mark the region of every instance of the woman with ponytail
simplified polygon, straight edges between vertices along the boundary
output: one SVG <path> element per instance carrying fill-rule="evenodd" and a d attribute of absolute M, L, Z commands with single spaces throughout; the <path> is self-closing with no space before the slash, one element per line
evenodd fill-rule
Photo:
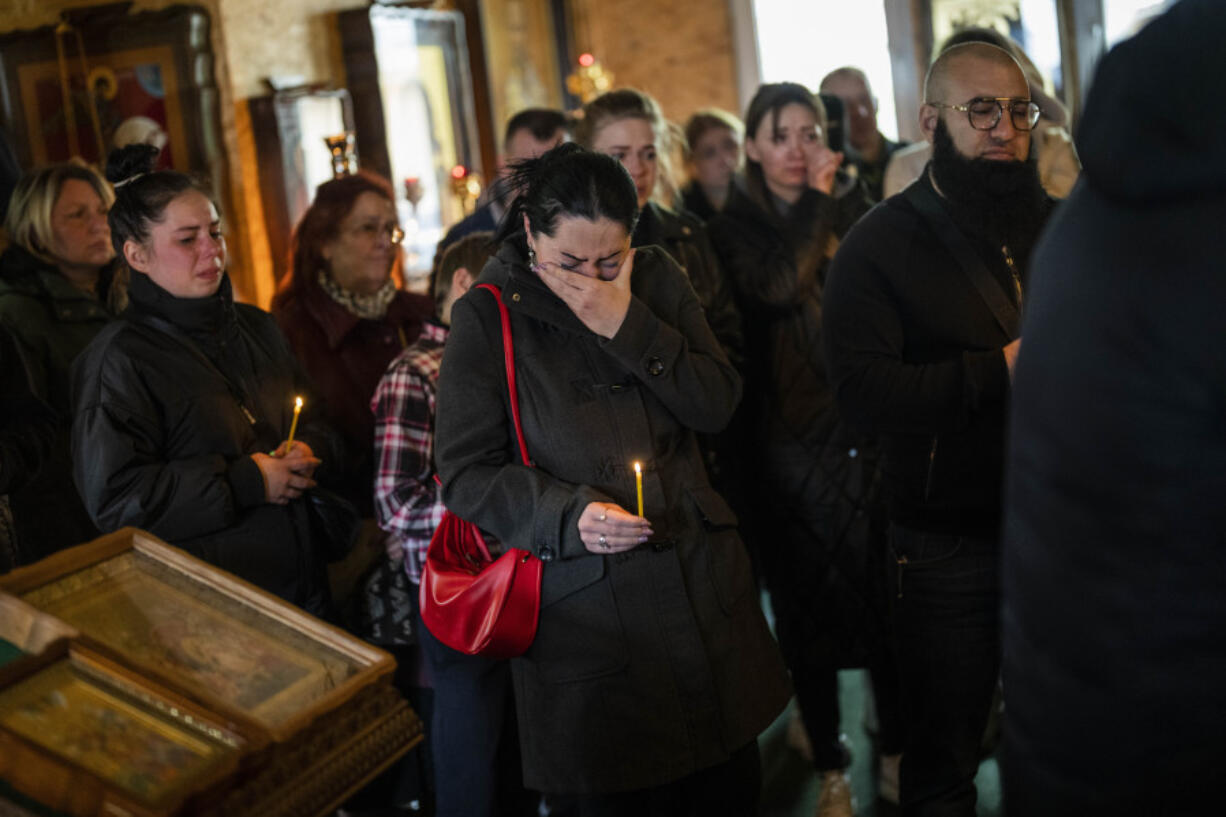
<path fill-rule="evenodd" d="M 117 189 L 109 219 L 114 249 L 130 270 L 129 307 L 88 346 L 73 368 L 74 402 L 73 446 L 74 476 L 89 513 L 104 532 L 128 525 L 140 527 L 317 615 L 328 611 L 326 584 L 303 493 L 315 485 L 316 469 L 336 456 L 336 438 L 315 419 L 315 402 L 309 394 L 292 444 L 286 443 L 296 396 L 305 394 L 293 355 L 271 317 L 256 307 L 234 303 L 218 210 L 198 181 L 179 172 L 152 170 L 158 149 L 135 144 L 112 153 L 106 170 Z"/>
<path fill-rule="evenodd" d="M 753 815 L 761 781 L 756 737 L 777 715 L 789 696 L 786 674 L 760 609 L 746 553 L 736 532 L 736 517 L 709 484 L 694 435 L 723 429 L 740 397 L 740 377 L 723 352 L 684 273 L 668 254 L 656 247 L 630 248 L 639 210 L 634 182 L 618 160 L 568 143 L 517 167 L 512 182 L 520 192 L 501 227 L 501 246 L 472 289 L 456 303 L 439 384 L 435 455 L 447 507 L 511 546 L 528 549 L 544 562 L 539 623 L 534 642 L 523 656 L 511 660 L 526 786 L 548 793 L 575 796 L 580 815 Z M 521 465 L 509 410 L 498 305 L 482 284 L 497 285 L 509 310 L 522 426 L 533 467 Z M 642 513 L 636 506 L 635 462 L 642 463 Z"/>

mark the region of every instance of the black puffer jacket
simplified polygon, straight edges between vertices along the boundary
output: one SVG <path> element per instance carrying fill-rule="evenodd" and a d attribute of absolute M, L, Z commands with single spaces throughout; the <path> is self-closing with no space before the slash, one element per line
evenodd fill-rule
<path fill-rule="evenodd" d="M 18 558 L 22 563 L 34 562 L 59 550 L 95 538 L 98 533 L 72 485 L 69 443 L 71 422 L 70 371 L 72 363 L 93 338 L 114 318 L 106 306 L 113 277 L 111 268 L 102 271 L 97 298 L 71 284 L 53 265 L 32 255 L 22 247 L 13 244 L 0 257 L 0 323 L 10 331 L 20 351 L 35 395 L 52 407 L 58 419 L 55 440 L 37 475 L 13 493 L 10 499 L 20 547 Z"/>
<path fill-rule="evenodd" d="M 738 186 L 733 189 L 727 208 L 710 222 L 710 234 L 719 256 L 731 276 L 746 330 L 745 405 L 761 446 L 803 446 L 818 455 L 837 435 L 838 421 L 826 375 L 821 342 L 822 287 L 826 268 L 840 237 L 869 206 L 860 190 L 838 199 L 810 189 L 783 215 L 768 211 L 765 205 Z"/>
<path fill-rule="evenodd" d="M 719 255 L 732 276 L 745 323 L 747 346 L 745 402 L 738 422 L 744 435 L 743 448 L 755 454 L 746 467 L 756 489 L 748 497 L 747 531 L 760 556 L 780 624 L 780 640 L 790 664 L 809 660 L 826 666 L 859 664 L 866 658 L 859 623 L 875 618 L 868 548 L 868 508 L 873 502 L 875 466 L 863 441 L 841 422 L 826 373 L 821 334 L 824 275 L 839 238 L 869 206 L 862 189 L 849 184 L 840 197 L 807 190 L 791 208 L 735 186 L 727 207 L 708 224 Z"/>
<path fill-rule="evenodd" d="M 103 532 L 133 524 L 315 613 L 324 611 L 321 563 L 312 544 L 305 499 L 282 506 L 266 503 L 262 474 L 250 454 L 272 450 L 288 435 L 294 396 L 306 392 L 286 341 L 269 315 L 255 307 L 233 304 L 228 276 L 216 296 L 200 299 L 176 299 L 141 273 L 133 273 L 129 308 L 83 351 L 73 370 L 75 420 L 73 427 L 74 479 L 91 515 Z M 337 438 L 311 418 L 314 401 L 308 393 L 296 435 L 326 463 L 337 456 Z M 236 394 L 241 394 L 256 423 L 248 419 Z"/>

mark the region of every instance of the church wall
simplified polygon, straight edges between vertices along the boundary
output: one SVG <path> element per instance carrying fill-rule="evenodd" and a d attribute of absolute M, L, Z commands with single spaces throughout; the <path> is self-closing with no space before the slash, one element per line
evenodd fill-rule
<path fill-rule="evenodd" d="M 238 297 L 267 307 L 285 262 L 271 257 L 259 191 L 258 166 L 247 99 L 267 92 L 265 77 L 344 84 L 344 69 L 334 22 L 337 11 L 368 6 L 367 0 L 195 0 L 210 13 L 223 142 L 229 180 L 229 200 L 221 202 L 230 248 L 232 273 Z M 575 45 L 596 54 L 613 74 L 616 84 L 634 86 L 654 94 L 670 119 L 680 123 L 697 108 L 716 105 L 738 113 L 731 28 L 726 0 L 573 0 Z M 0 33 L 54 24 L 63 9 L 102 4 L 101 0 L 0 0 Z M 158 10 L 176 4 L 170 0 L 134 0 L 132 11 Z"/>
<path fill-rule="evenodd" d="M 635 87 L 654 95 L 667 118 L 682 124 L 694 110 L 715 105 L 740 115 L 743 106 L 737 95 L 733 35 L 727 0 L 578 0 L 576 7 L 576 37 L 581 48 L 591 50 L 614 75 L 615 84 Z"/>

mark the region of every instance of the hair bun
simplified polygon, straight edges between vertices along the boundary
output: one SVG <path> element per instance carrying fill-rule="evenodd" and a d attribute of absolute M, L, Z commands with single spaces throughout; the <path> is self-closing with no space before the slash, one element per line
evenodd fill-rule
<path fill-rule="evenodd" d="M 159 154 L 160 149 L 152 145 L 141 143 L 137 143 L 115 149 L 108 155 L 105 175 L 108 181 L 113 184 L 117 184 L 133 177 L 153 171 Z"/>

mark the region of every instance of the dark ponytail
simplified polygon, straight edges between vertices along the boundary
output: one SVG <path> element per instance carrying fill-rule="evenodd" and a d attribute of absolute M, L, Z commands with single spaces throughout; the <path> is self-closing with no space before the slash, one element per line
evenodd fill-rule
<path fill-rule="evenodd" d="M 124 259 L 123 245 L 128 239 L 142 245 L 149 237 L 151 225 L 162 220 L 165 208 L 175 198 L 186 191 L 195 190 L 209 197 L 208 191 L 192 177 L 177 171 L 154 171 L 160 149 L 146 144 L 133 144 L 112 151 L 107 158 L 106 177 L 113 184 L 116 197 L 108 215 L 113 245 L 120 260 Z"/>
<path fill-rule="evenodd" d="M 611 156 L 586 150 L 574 143 L 565 143 L 536 158 L 515 163 L 509 176 L 501 183 L 518 193 L 503 220 L 498 235 L 499 242 L 511 240 L 524 244 L 523 214 L 527 215 L 534 233 L 553 236 L 560 218 L 577 217 L 592 221 L 607 218 L 624 226 L 628 234 L 632 234 L 638 218 L 637 195 L 633 180 L 619 161 Z"/>

